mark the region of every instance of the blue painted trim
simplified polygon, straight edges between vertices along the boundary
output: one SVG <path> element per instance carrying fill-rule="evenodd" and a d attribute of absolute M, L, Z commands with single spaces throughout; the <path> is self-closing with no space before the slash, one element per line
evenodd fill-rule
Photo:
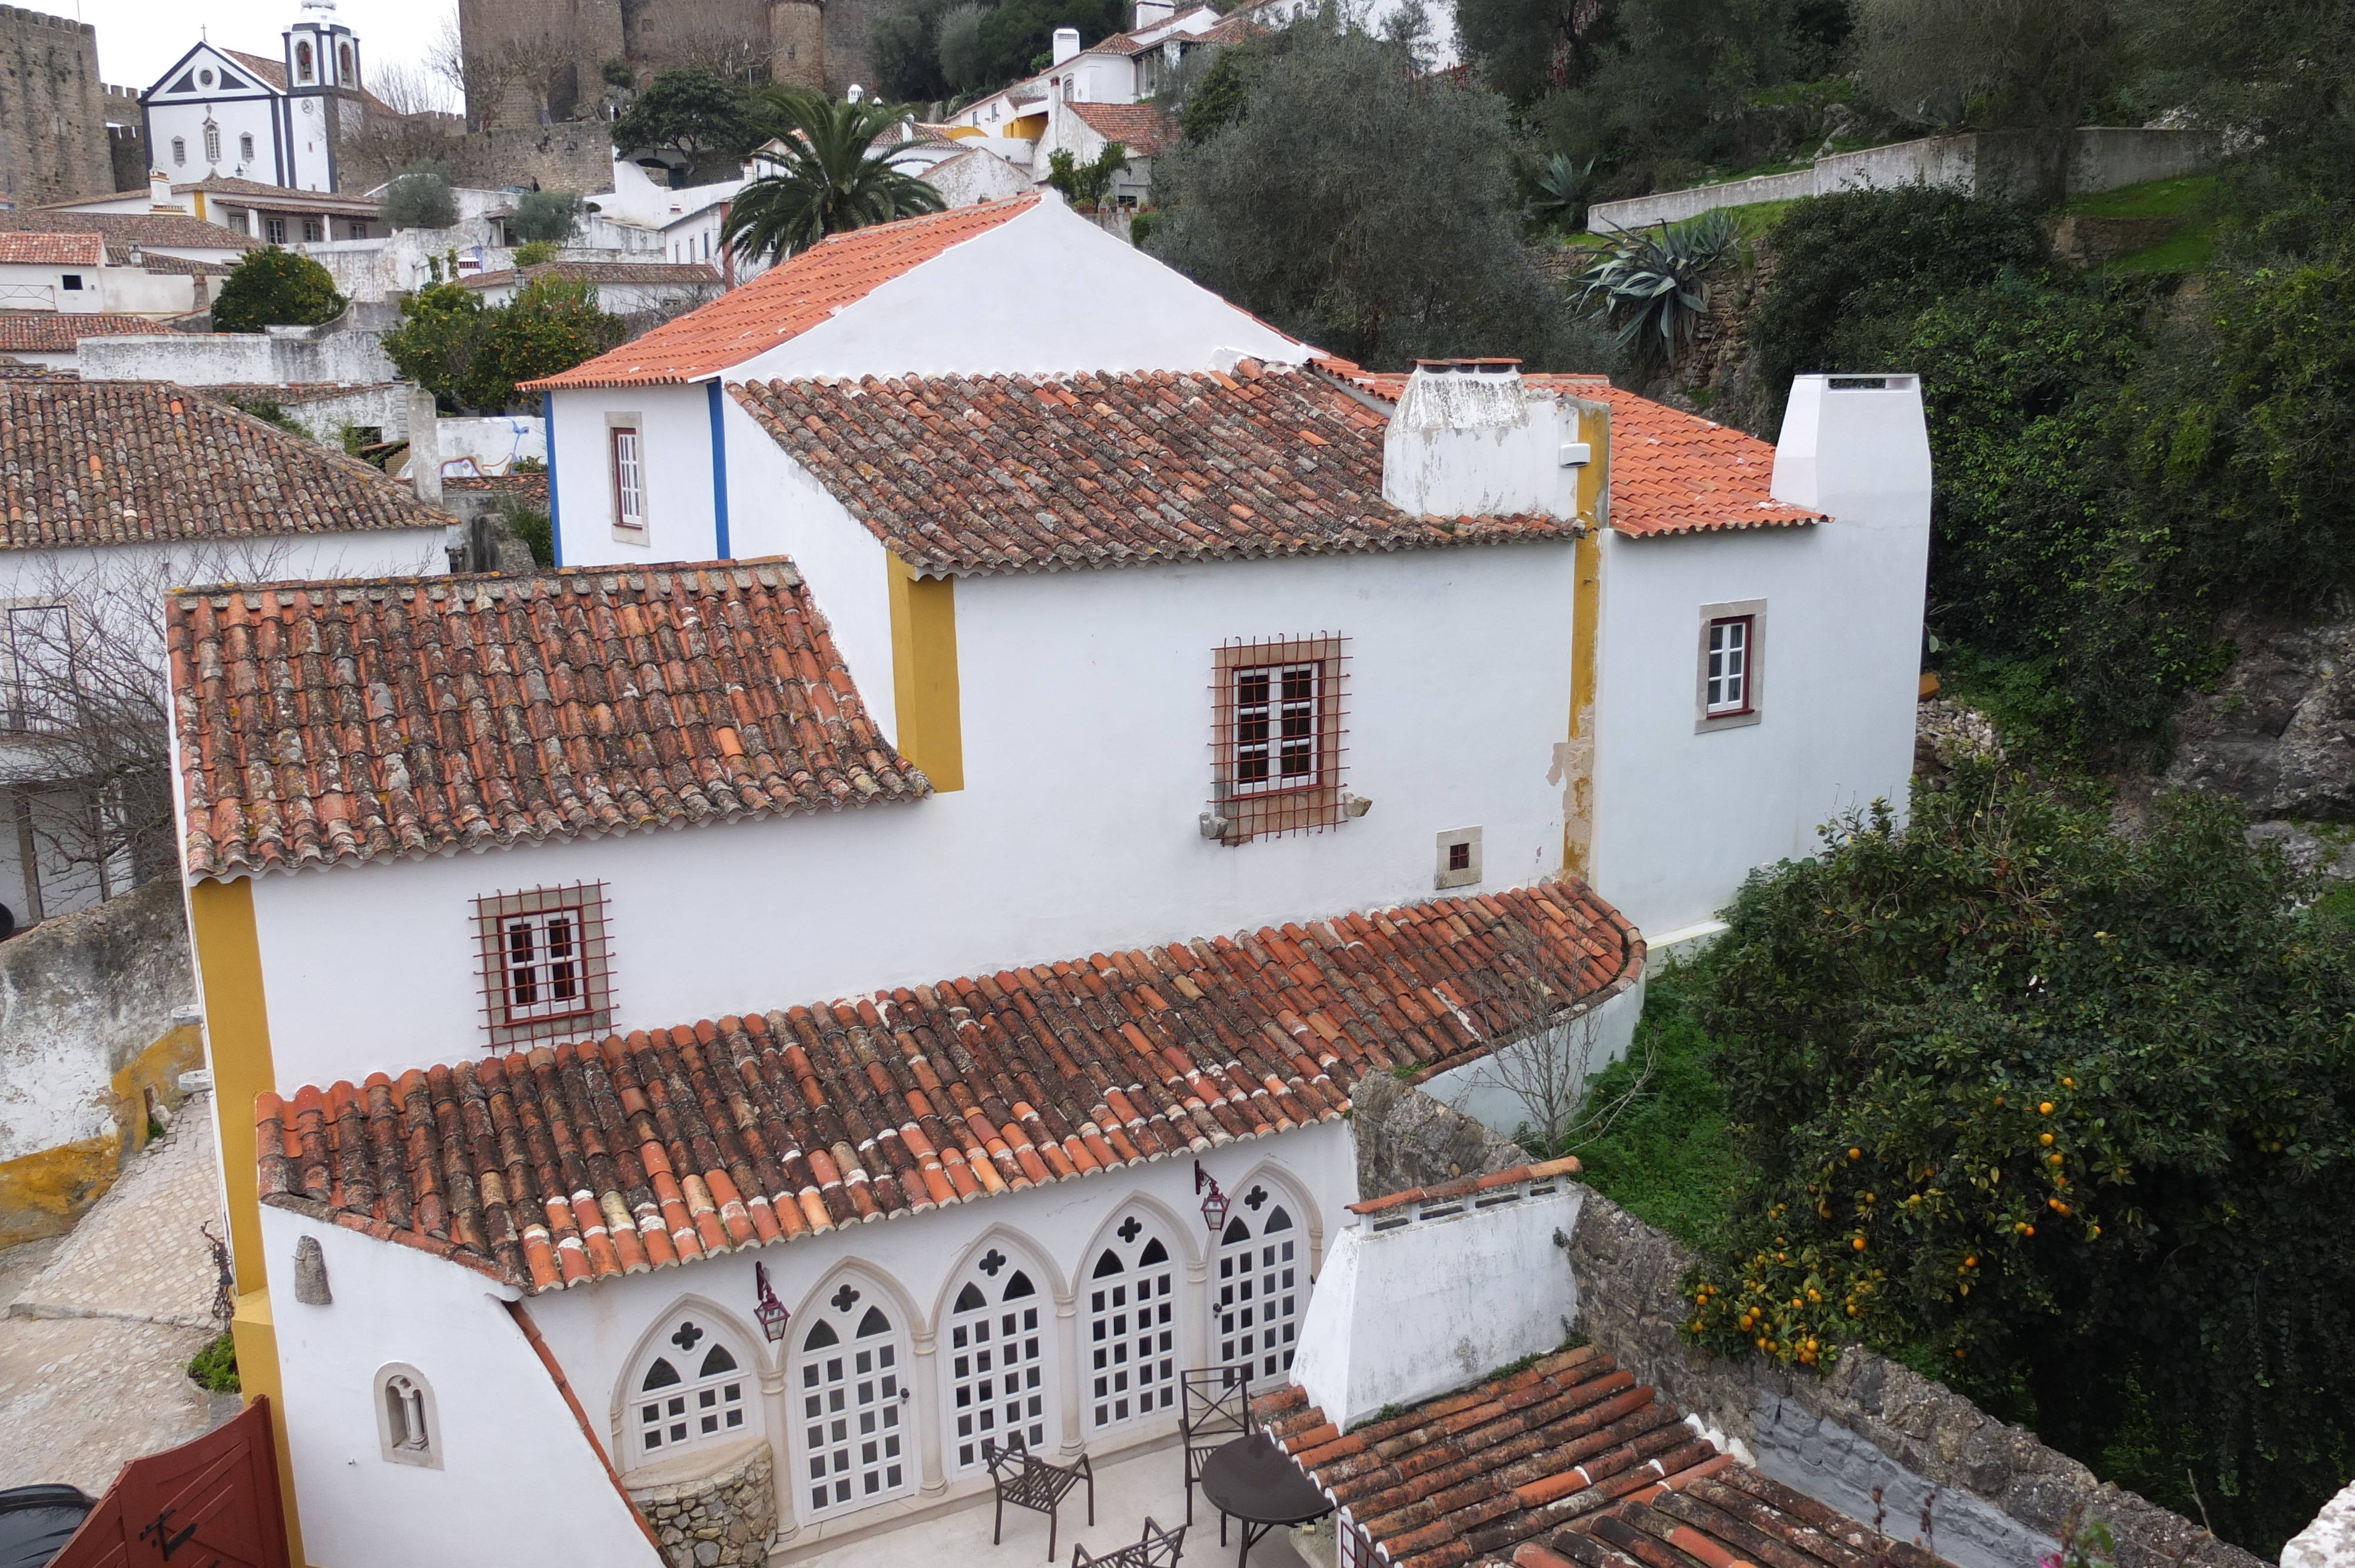
<path fill-rule="evenodd" d="M 723 415 L 723 394 L 720 381 L 717 377 L 707 384 L 709 414 L 712 482 L 715 529 L 716 559 L 732 559 L 726 465 Z"/>
<path fill-rule="evenodd" d="M 557 449 L 555 412 L 555 395 L 552 391 L 544 394 L 542 398 L 547 471 L 549 484 L 551 549 L 554 566 L 564 566 L 557 466 Z"/>

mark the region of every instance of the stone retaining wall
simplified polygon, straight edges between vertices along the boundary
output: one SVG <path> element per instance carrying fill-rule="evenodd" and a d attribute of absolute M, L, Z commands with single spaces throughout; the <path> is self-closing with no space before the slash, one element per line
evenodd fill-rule
<path fill-rule="evenodd" d="M 756 1439 L 739 1459 L 710 1475 L 669 1485 L 631 1490 L 630 1497 L 657 1537 L 670 1568 L 752 1568 L 766 1562 L 768 1548 L 776 1531 L 776 1497 L 770 1444 Z"/>

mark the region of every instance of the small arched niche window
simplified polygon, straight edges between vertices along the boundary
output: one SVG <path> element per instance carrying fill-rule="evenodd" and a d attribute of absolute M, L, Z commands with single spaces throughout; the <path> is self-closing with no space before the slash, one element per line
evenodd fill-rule
<path fill-rule="evenodd" d="M 403 1363 L 391 1363 L 378 1371 L 374 1381 L 376 1414 L 382 1456 L 388 1462 L 438 1468 L 442 1466 L 438 1415 L 431 1385 L 415 1367 Z"/>
<path fill-rule="evenodd" d="M 314 79 L 314 55 L 311 44 L 307 42 L 297 42 L 295 51 L 298 79 L 305 83 Z"/>
<path fill-rule="evenodd" d="M 356 85 L 357 74 L 355 70 L 353 52 L 348 43 L 339 46 L 337 55 L 339 70 L 338 80 L 342 85 L 349 86 Z"/>
<path fill-rule="evenodd" d="M 699 1444 L 730 1440 L 747 1435 L 752 1380 L 745 1356 L 701 1319 L 688 1317 L 680 1319 L 636 1382 L 633 1405 L 637 1459 L 647 1462 Z"/>

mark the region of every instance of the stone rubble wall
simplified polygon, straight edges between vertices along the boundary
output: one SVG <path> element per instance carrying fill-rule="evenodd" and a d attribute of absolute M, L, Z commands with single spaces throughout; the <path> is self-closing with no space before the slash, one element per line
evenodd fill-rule
<path fill-rule="evenodd" d="M 1530 1162 L 1531 1157 L 1523 1148 L 1404 1082 L 1379 1074 L 1361 1080 L 1354 1088 L 1352 1112 L 1361 1200 L 1421 1187 L 1435 1185 L 1467 1175 L 1486 1175 Z"/>
<path fill-rule="evenodd" d="M 2326 1505 L 2312 1525 L 2286 1543 L 2282 1557 L 2282 1568 L 2355 1568 L 2355 1483 L 2351 1483 Z"/>
<path fill-rule="evenodd" d="M 631 1490 L 631 1499 L 655 1534 L 671 1568 L 753 1568 L 766 1562 L 769 1545 L 776 1532 L 776 1499 L 771 1446 L 756 1441 L 738 1462 L 710 1476 L 672 1485 Z"/>

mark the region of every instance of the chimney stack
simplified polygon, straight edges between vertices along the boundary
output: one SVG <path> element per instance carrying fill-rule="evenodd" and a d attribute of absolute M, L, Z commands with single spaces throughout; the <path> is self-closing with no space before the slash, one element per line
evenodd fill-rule
<path fill-rule="evenodd" d="M 1823 512 L 1842 524 L 1927 530 L 1931 498 L 1931 459 L 1918 376 L 1893 375 L 1806 375 L 1796 376 L 1777 443 L 1771 493 L 1778 501 Z"/>
<path fill-rule="evenodd" d="M 1169 20 L 1175 13 L 1175 0 L 1135 0 L 1133 31 L 1141 31 Z"/>
<path fill-rule="evenodd" d="M 442 503 L 442 468 L 438 437 L 438 411 L 433 395 L 421 387 L 410 387 L 408 411 L 409 473 L 418 500 L 436 506 Z"/>
<path fill-rule="evenodd" d="M 1574 1233 L 1584 1191 L 1572 1181 L 1580 1162 L 1566 1158 L 1355 1203 L 1329 1251 L 1301 1324 L 1292 1380 L 1344 1430 L 1390 1405 L 1407 1406 L 1471 1383 L 1501 1365 L 1559 1346 L 1577 1315 L 1578 1287 L 1566 1253 L 1552 1238 Z"/>
<path fill-rule="evenodd" d="M 1052 62 L 1059 67 L 1081 52 L 1081 36 L 1076 27 L 1057 27 L 1052 36 Z"/>
<path fill-rule="evenodd" d="M 1576 470 L 1591 461 L 1590 446 L 1580 441 L 1577 413 L 1550 394 L 1527 387 L 1515 358 L 1418 360 L 1391 419 L 1384 450 L 1383 499 L 1412 515 L 1447 517 L 1542 514 L 1566 519 L 1577 516 Z"/>
<path fill-rule="evenodd" d="M 175 206 L 170 176 L 161 170 L 151 170 L 150 182 L 151 209 L 156 211 L 164 211 Z"/>

